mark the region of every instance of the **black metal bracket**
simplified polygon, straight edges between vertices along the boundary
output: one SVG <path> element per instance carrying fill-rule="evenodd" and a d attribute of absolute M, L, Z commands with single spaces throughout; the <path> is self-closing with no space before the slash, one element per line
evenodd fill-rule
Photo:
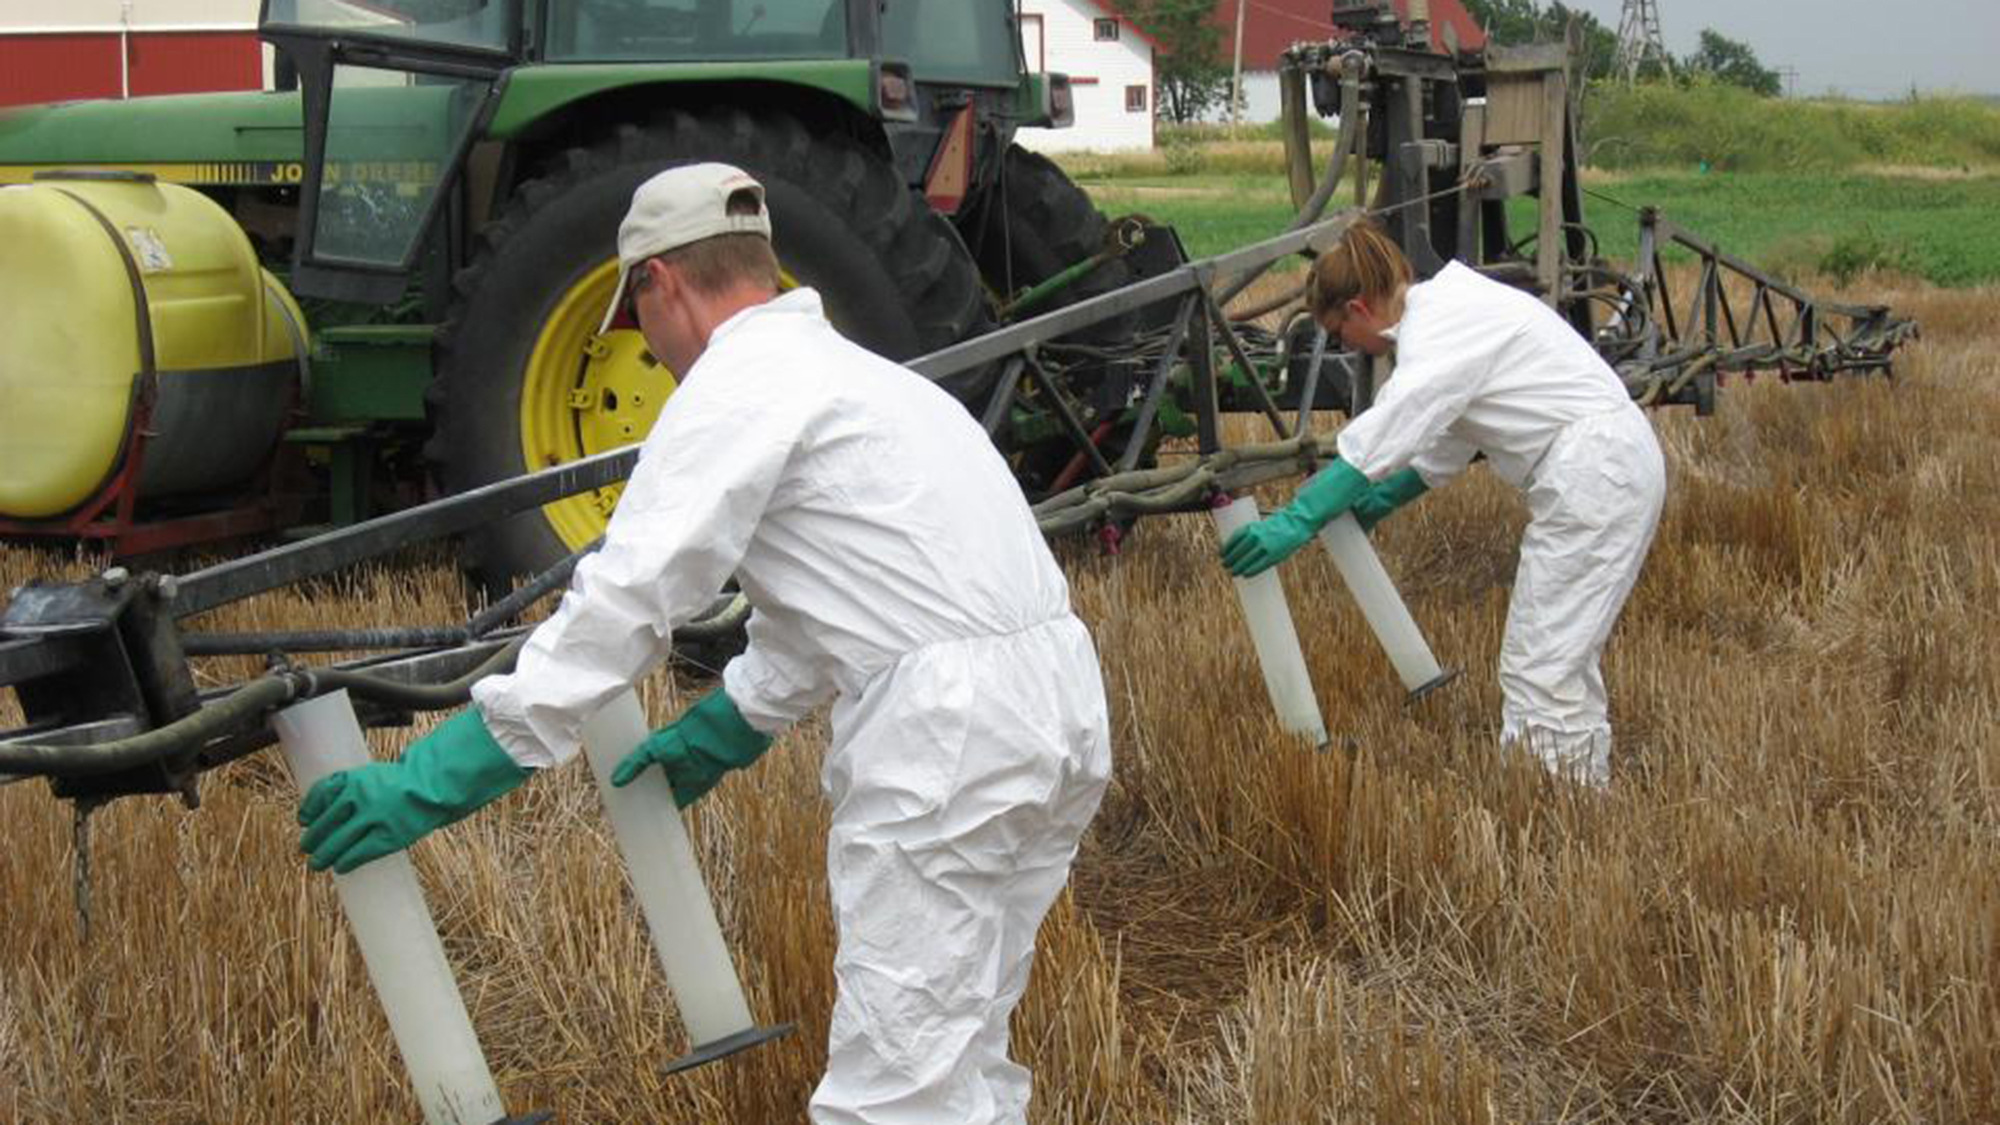
<path fill-rule="evenodd" d="M 64 657 L 13 670 L 29 673 L 13 685 L 29 728 L 59 729 L 124 717 L 145 728 L 163 725 L 200 709 L 199 698 L 157 575 L 134 578 L 119 567 L 97 578 L 77 584 L 31 584 L 18 589 L 0 617 L 0 637 L 19 652 L 42 640 Z M 196 802 L 194 779 L 198 771 L 190 751 L 128 771 L 92 777 L 54 779 L 58 797 L 95 800 L 142 793 L 179 793 L 191 806 Z"/>

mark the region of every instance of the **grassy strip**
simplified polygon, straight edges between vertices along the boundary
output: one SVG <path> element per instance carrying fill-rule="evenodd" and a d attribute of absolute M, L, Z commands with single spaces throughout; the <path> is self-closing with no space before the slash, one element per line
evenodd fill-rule
<path fill-rule="evenodd" d="M 1855 171 L 1883 165 L 1968 172 L 2000 168 L 2000 106 L 1973 97 L 1926 97 L 1893 103 L 1762 98 L 1736 87 L 1597 84 L 1587 92 L 1582 115 L 1582 139 L 1589 164 L 1607 170 L 1707 168 L 1741 172 Z M 1127 170 L 1282 173 L 1278 124 L 1161 126 L 1155 153 L 1079 158 L 1084 162 Z M 1329 143 L 1334 131 L 1316 118 L 1310 123 L 1317 142 Z"/>
<path fill-rule="evenodd" d="M 1654 173 L 1628 176 L 1590 174 L 1586 214 L 1606 256 L 1628 263 L 1636 251 L 1638 223 L 1632 208 L 1654 205 L 1671 221 L 1741 257 L 1794 278 L 1823 273 L 1843 282 L 1876 269 L 1909 274 L 1946 286 L 1970 286 L 2000 280 L 2000 227 L 1990 217 L 2000 213 L 2000 175 L 1932 176 L 1854 174 L 1807 176 L 1777 173 Z M 1249 171 L 1172 175 L 1136 164 L 1130 170 L 1101 157 L 1073 161 L 1070 170 L 1102 209 L 1111 214 L 1142 213 L 1176 227 L 1192 257 L 1214 255 L 1283 231 L 1294 213 L 1281 173 Z M 1531 230 L 1534 202 L 1525 198 L 1514 202 L 1513 229 Z M 1245 148 L 1230 149 L 1231 160 L 1248 160 Z"/>
<path fill-rule="evenodd" d="M 1761 98 L 1739 88 L 1709 84 L 1686 88 L 1648 84 L 1633 89 L 1608 84 L 1592 87 L 1584 112 L 1585 145 L 1592 164 L 1606 168 L 1708 167 L 1733 171 L 1830 171 L 1880 164 L 1967 169 L 2000 165 L 2000 108 L 1970 97 L 1922 98 L 1891 104 Z"/>
<path fill-rule="evenodd" d="M 2000 227 L 1991 218 L 2000 212 L 2000 176 L 1941 179 L 1863 175 L 1809 177 L 1775 174 L 1652 175 L 1594 185 L 1585 211 L 1607 257 L 1628 262 L 1636 251 L 1638 218 L 1622 204 L 1655 206 L 1671 221 L 1739 256 L 1788 276 L 1829 275 L 1843 282 L 1874 268 L 1906 273 L 1946 286 L 1970 286 L 2000 279 Z M 1520 200 L 1512 219 L 1517 225 L 1532 221 L 1533 201 Z"/>
<path fill-rule="evenodd" d="M 1923 98 L 1895 104 L 1765 99 L 1731 87 L 1652 85 L 1631 89 L 1601 85 L 1590 90 L 1584 113 L 1584 149 L 1592 163 L 1591 184 L 1599 193 L 1632 204 L 1658 206 L 1671 220 L 1745 257 L 1792 276 L 1826 274 L 1844 282 L 1869 269 L 1902 272 L 1950 287 L 2000 280 L 2000 173 L 2000 109 L 1974 98 Z M 1108 213 L 1143 212 L 1177 227 L 1190 253 L 1199 258 L 1281 231 L 1292 215 L 1275 125 L 1236 127 L 1186 127 L 1163 130 L 1161 148 L 1145 154 L 1071 154 L 1061 162 Z M 1637 222 L 1614 203 L 1597 198 L 1585 210 L 1609 257 L 1628 260 L 1636 249 Z M 1328 132 L 1316 128 L 1317 158 L 1325 158 Z M 1532 201 L 1517 201 L 1517 225 L 1532 212 Z"/>

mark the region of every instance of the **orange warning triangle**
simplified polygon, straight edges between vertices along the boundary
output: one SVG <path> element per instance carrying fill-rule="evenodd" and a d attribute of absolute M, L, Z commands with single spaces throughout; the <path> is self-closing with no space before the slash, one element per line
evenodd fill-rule
<path fill-rule="evenodd" d="M 957 115 L 948 127 L 932 161 L 925 180 L 925 195 L 931 207 L 942 214 L 954 215 L 963 203 L 971 185 L 973 146 L 973 106 L 967 105 Z"/>

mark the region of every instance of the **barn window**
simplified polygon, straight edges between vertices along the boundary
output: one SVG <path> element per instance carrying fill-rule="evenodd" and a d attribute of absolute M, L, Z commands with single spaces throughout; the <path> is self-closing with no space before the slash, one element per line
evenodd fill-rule
<path fill-rule="evenodd" d="M 1143 85 L 1130 85 L 1125 88 L 1125 107 L 1128 112 L 1137 113 L 1146 112 L 1148 88 Z"/>
<path fill-rule="evenodd" d="M 1099 41 L 1118 41 L 1120 37 L 1119 21 L 1115 19 L 1105 18 L 1094 20 L 1094 40 Z"/>

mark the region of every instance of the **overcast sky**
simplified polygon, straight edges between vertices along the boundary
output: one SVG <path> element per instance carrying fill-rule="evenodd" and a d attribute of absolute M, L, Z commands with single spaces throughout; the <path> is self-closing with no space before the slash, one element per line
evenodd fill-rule
<path fill-rule="evenodd" d="M 2000 94 L 2000 0 L 1656 0 L 1667 49 L 1678 57 L 1691 53 L 1704 26 L 1750 44 L 1768 68 L 1796 67 L 1795 89 L 1802 95 L 1833 91 L 1859 98 L 1883 98 L 1907 94 L 1913 82 L 1922 91 Z M 1585 10 L 1616 31 L 1623 0 L 1565 0 L 1571 8 Z"/>

